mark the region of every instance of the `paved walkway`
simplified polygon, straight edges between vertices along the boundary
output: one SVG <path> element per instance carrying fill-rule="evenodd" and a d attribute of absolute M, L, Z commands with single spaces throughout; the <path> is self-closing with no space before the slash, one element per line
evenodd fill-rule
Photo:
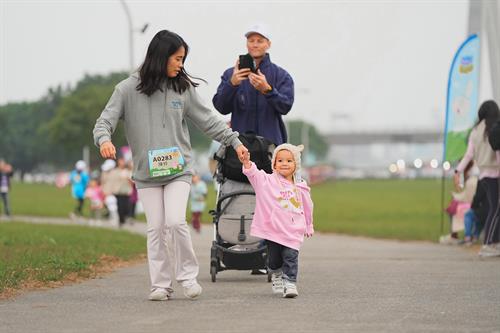
<path fill-rule="evenodd" d="M 283 299 L 272 295 L 265 276 L 251 276 L 248 271 L 229 271 L 219 273 L 217 283 L 210 282 L 209 267 L 209 251 L 212 235 L 211 227 L 205 227 L 202 234 L 193 234 L 193 240 L 200 264 L 199 280 L 205 290 L 198 300 L 185 299 L 178 285 L 175 299 L 165 302 L 150 302 L 146 300 L 149 286 L 146 263 L 122 269 L 106 277 L 56 289 L 25 293 L 12 300 L 0 301 L 0 332 L 193 332 L 417 332 L 500 332 L 500 259 L 481 260 L 469 250 L 422 242 L 399 242 L 334 235 L 316 235 L 306 242 L 301 252 L 299 289 L 300 295 L 297 299 Z M 144 224 L 136 223 L 133 227 L 135 232 L 144 231 Z"/>

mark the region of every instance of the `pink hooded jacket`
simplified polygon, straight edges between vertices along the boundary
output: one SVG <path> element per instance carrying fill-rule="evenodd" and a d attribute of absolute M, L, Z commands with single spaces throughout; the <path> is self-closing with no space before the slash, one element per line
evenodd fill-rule
<path fill-rule="evenodd" d="M 285 246 L 298 250 L 304 239 L 304 234 L 314 234 L 312 213 L 313 211 L 313 204 L 310 194 L 310 189 L 304 181 L 296 183 L 295 188 L 297 190 L 295 193 L 293 184 L 277 173 L 268 174 L 262 170 L 257 169 L 256 165 L 252 162 L 251 168 L 247 169 L 243 168 L 243 172 L 248 178 L 256 193 L 256 206 L 250 233 L 253 236 L 272 241 Z M 298 201 L 296 193 L 299 195 Z"/>

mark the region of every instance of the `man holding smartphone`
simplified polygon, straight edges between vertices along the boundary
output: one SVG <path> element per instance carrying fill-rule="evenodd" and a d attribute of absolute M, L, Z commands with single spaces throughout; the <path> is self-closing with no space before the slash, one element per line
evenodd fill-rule
<path fill-rule="evenodd" d="M 236 62 L 235 66 L 226 70 L 221 77 L 221 82 L 213 99 L 214 106 L 222 114 L 231 114 L 231 122 L 233 130 L 243 133 L 250 131 L 271 141 L 277 145 L 287 142 L 287 135 L 282 116 L 287 114 L 291 110 L 294 100 L 294 81 L 287 71 L 271 62 L 270 57 L 267 52 L 271 45 L 269 30 L 262 24 L 253 25 L 246 33 L 248 55 L 242 55 Z"/>

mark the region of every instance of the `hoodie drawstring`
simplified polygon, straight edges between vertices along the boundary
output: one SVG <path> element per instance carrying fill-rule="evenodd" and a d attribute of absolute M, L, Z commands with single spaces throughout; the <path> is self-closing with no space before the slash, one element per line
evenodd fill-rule
<path fill-rule="evenodd" d="M 164 103 L 164 107 L 162 123 L 163 124 L 163 128 L 165 128 L 166 124 L 166 120 L 167 106 L 167 89 L 165 86 L 165 91 L 164 96 L 165 94 Z"/>

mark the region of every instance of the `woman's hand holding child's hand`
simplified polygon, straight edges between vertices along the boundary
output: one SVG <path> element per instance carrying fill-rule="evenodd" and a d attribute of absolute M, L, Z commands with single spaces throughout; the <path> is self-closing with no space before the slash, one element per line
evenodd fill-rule
<path fill-rule="evenodd" d="M 250 154 L 248 151 L 244 154 L 242 161 L 242 163 L 245 169 L 249 169 L 251 167 Z"/>
<path fill-rule="evenodd" d="M 242 144 L 241 144 L 235 149 L 238 157 L 241 163 L 243 163 L 244 156 L 247 152 L 248 154 L 248 149 Z"/>
<path fill-rule="evenodd" d="M 246 169 L 250 168 L 251 165 L 250 160 L 250 154 L 247 148 L 243 145 L 239 145 L 236 149 L 237 155 L 240 161 L 245 167 Z"/>

